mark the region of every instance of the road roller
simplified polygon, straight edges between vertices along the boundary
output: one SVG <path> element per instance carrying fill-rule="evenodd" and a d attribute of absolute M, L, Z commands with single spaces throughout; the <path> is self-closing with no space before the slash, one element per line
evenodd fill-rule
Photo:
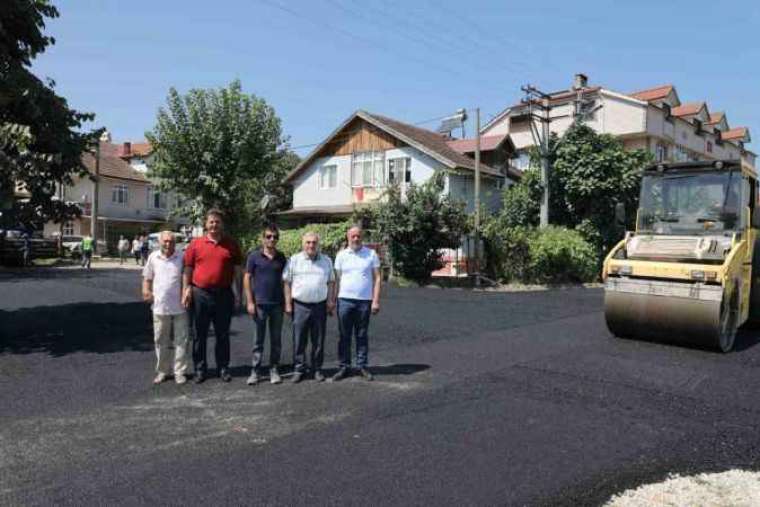
<path fill-rule="evenodd" d="M 688 344 L 727 352 L 733 349 L 738 326 L 751 322 L 760 322 L 760 249 L 757 245 L 759 219 L 757 174 L 754 168 L 739 160 L 659 163 L 645 169 L 642 176 L 639 204 L 633 231 L 627 231 L 623 240 L 613 247 L 605 259 L 602 273 L 605 289 L 605 318 L 609 330 L 618 337 Z M 622 205 L 616 209 L 616 220 L 626 223 Z"/>

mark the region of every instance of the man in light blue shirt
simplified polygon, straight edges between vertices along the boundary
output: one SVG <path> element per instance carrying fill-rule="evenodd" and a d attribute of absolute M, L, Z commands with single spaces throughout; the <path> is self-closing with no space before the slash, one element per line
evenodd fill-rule
<path fill-rule="evenodd" d="M 338 382 L 351 374 L 351 344 L 352 336 L 356 336 L 356 365 L 363 377 L 370 381 L 374 379 L 368 368 L 368 331 L 370 314 L 377 314 L 380 309 L 379 300 L 382 280 L 379 259 L 375 251 L 364 246 L 362 242 L 362 229 L 358 226 L 354 226 L 347 233 L 348 247 L 336 255 L 335 268 L 338 278 L 338 300 L 337 307 L 340 338 L 338 346 L 339 370 L 331 379 Z"/>
<path fill-rule="evenodd" d="M 320 381 L 326 380 L 322 371 L 327 314 L 332 315 L 335 307 L 335 277 L 331 257 L 319 252 L 319 236 L 312 232 L 306 232 L 302 238 L 303 251 L 291 257 L 283 272 L 285 312 L 293 318 L 294 366 L 293 384 L 302 381 L 306 368 L 305 359 L 307 343 L 311 338 L 311 367 L 315 380 Z"/>

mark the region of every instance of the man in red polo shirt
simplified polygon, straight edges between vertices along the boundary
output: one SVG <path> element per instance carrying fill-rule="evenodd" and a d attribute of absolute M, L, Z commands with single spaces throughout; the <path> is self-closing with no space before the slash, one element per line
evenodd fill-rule
<path fill-rule="evenodd" d="M 202 383 L 207 377 L 206 343 L 210 325 L 213 321 L 216 339 L 215 348 L 215 357 L 219 377 L 225 382 L 232 380 L 229 371 L 230 350 L 229 333 L 231 318 L 235 308 L 239 307 L 239 282 L 242 271 L 242 255 L 238 242 L 223 233 L 223 213 L 215 208 L 207 211 L 205 223 L 206 235 L 193 240 L 185 251 L 184 258 L 183 288 L 182 303 L 187 308 L 192 307 L 195 325 L 195 339 L 193 345 L 193 358 L 195 366 L 195 383 Z"/>

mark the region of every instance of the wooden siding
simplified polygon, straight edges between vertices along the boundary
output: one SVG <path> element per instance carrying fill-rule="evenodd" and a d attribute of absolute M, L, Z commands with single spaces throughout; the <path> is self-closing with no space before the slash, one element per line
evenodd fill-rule
<path fill-rule="evenodd" d="M 403 146 L 406 146 L 403 142 L 367 123 L 363 120 L 358 118 L 351 122 L 328 143 L 319 154 L 321 156 L 332 156 L 351 155 L 352 153 L 368 151 L 384 151 Z"/>

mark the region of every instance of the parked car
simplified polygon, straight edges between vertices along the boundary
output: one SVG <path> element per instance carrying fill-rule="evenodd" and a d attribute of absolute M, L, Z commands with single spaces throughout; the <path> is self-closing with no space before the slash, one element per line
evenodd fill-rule
<path fill-rule="evenodd" d="M 64 236 L 61 238 L 62 246 L 66 253 L 72 257 L 81 257 L 81 243 L 83 239 L 83 236 Z"/>

